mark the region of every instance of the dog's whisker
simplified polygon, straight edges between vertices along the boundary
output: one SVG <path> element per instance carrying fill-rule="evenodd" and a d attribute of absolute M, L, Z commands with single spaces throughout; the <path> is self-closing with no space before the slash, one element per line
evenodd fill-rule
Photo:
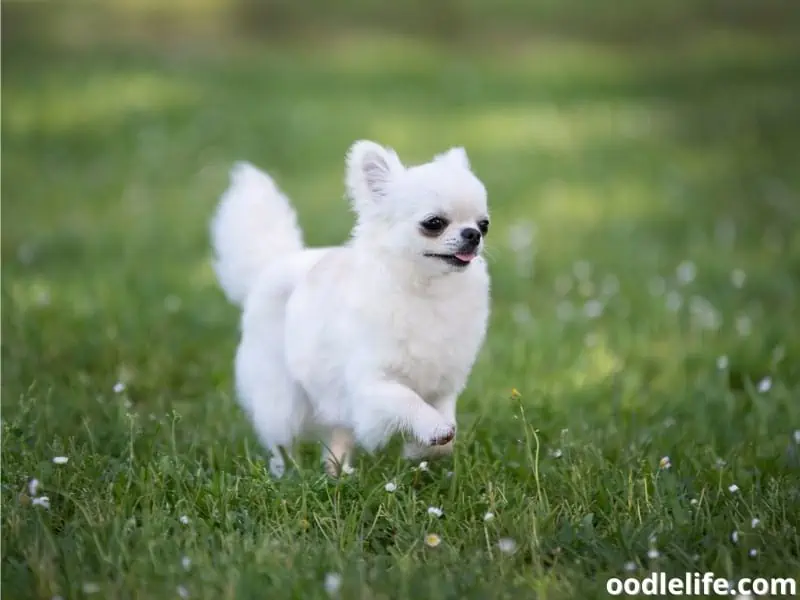
<path fill-rule="evenodd" d="M 489 264 L 490 263 L 494 263 L 498 260 L 497 259 L 492 252 L 490 248 L 486 247 L 484 247 L 483 251 L 483 255 Z"/>

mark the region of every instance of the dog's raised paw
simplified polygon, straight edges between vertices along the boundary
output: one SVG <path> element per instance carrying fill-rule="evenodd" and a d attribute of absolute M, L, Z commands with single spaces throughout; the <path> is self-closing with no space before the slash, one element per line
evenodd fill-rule
<path fill-rule="evenodd" d="M 433 437 L 429 441 L 429 445 L 434 446 L 442 446 L 447 444 L 454 439 L 456 431 L 454 426 L 446 426 L 448 427 L 437 428 L 434 433 Z"/>

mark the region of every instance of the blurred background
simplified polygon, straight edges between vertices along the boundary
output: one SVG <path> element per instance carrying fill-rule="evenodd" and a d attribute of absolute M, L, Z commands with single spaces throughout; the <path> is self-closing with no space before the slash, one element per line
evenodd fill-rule
<path fill-rule="evenodd" d="M 271 173 L 296 204 L 309 244 L 333 244 L 345 240 L 353 220 L 343 196 L 344 153 L 355 139 L 366 138 L 394 147 L 409 164 L 423 162 L 452 145 L 464 146 L 489 192 L 492 221 L 488 250 L 493 283 L 493 313 L 488 340 L 458 409 L 464 459 L 479 474 L 515 491 L 508 515 L 524 515 L 534 489 L 515 417 L 507 398 L 512 387 L 520 390 L 543 443 L 543 480 L 554 499 L 596 496 L 607 507 L 627 497 L 628 467 L 670 456 L 688 487 L 721 489 L 722 475 L 713 465 L 730 463 L 739 484 L 767 473 L 785 474 L 781 461 L 798 422 L 800 257 L 800 4 L 797 0 L 497 0 L 309 1 L 176 0 L 36 1 L 5 0 L 2 4 L 2 321 L 4 545 L 10 539 L 8 579 L 25 597 L 35 577 L 48 599 L 58 590 L 46 539 L 11 499 L 56 453 L 71 455 L 69 489 L 104 517 L 91 524 L 128 518 L 115 506 L 137 496 L 151 498 L 157 539 L 170 537 L 171 488 L 160 483 L 115 493 L 108 481 L 121 481 L 129 453 L 154 473 L 169 472 L 168 457 L 192 474 L 200 462 L 216 474 L 250 475 L 243 458 L 258 445 L 230 395 L 237 312 L 223 298 L 210 269 L 207 224 L 235 160 L 246 159 Z M 631 537 L 622 530 L 575 551 L 587 578 L 628 559 L 619 541 Z M 758 568 L 794 560 L 778 515 Z M 668 532 L 686 556 L 705 551 L 706 521 Z M 133 587 L 162 567 L 145 538 L 136 555 L 154 563 L 128 573 Z M 789 513 L 797 491 L 778 483 L 779 502 L 751 514 Z M 493 583 L 453 552 L 452 567 L 492 588 Z M 63 551 L 75 574 L 85 572 L 80 553 Z M 718 538 L 727 549 L 732 523 L 720 521 Z M 298 562 L 316 547 L 296 538 Z M 480 527 L 466 545 L 477 550 L 485 543 Z M 58 541 L 69 550 L 74 529 L 64 527 Z M 289 580 L 298 573 L 282 563 L 272 571 Z M 568 547 L 552 530 L 541 529 L 548 543 Z M 169 542 L 171 563 L 178 566 L 179 542 Z M 673 504 L 663 504 L 663 522 L 672 524 Z M 93 529 L 84 531 L 85 547 L 94 547 Z M 232 566 L 246 565 L 234 544 Z M 135 436 L 127 412 L 141 416 Z M 53 491 L 54 515 L 65 514 Z M 254 598 L 265 589 L 254 575 Z M 98 550 L 97 571 L 109 568 Z M 383 490 L 383 473 L 370 485 Z"/>
<path fill-rule="evenodd" d="M 450 145 L 464 145 L 490 192 L 494 222 L 492 244 L 498 307 L 509 332 L 530 321 L 533 302 L 546 323 L 558 312 L 565 320 L 595 293 L 557 280 L 577 261 L 598 259 L 612 276 L 633 283 L 622 312 L 640 318 L 646 328 L 658 321 L 645 282 L 657 277 L 653 290 L 666 289 L 682 261 L 701 262 L 709 291 L 728 281 L 731 268 L 765 267 L 756 312 L 790 310 L 794 289 L 769 270 L 785 271 L 797 255 L 800 62 L 800 13 L 797 2 L 774 0 L 622 0 L 603 6 L 580 0 L 447 0 L 424 2 L 198 0 L 194 1 L 24 2 L 3 3 L 3 203 L 2 236 L 4 290 L 20 308 L 61 293 L 80 318 L 106 313 L 103 328 L 139 330 L 147 313 L 169 296 L 173 305 L 215 285 L 208 266 L 207 221 L 234 160 L 247 159 L 272 173 L 296 203 L 311 244 L 337 243 L 346 236 L 352 219 L 342 198 L 343 154 L 354 139 L 371 138 L 396 148 L 407 162 L 421 162 Z M 229 308 L 215 300 L 195 317 L 214 324 Z"/>
<path fill-rule="evenodd" d="M 800 13 L 797 2 L 772 0 L 623 0 L 602 7 L 582 0 L 443 0 L 433 3 L 203 0 L 176 2 L 121 0 L 113 2 L 3 2 L 2 233 L 4 337 L 27 340 L 6 356 L 5 373 L 22 386 L 41 365 L 59 363 L 106 373 L 137 362 L 151 371 L 153 388 L 163 388 L 163 375 L 184 389 L 207 390 L 209 372 L 225 383 L 228 363 L 195 350 L 209 343 L 235 343 L 228 332 L 236 313 L 221 300 L 208 265 L 207 222 L 234 160 L 247 159 L 272 173 L 297 205 L 310 244 L 338 243 L 346 237 L 352 220 L 342 196 L 343 155 L 354 139 L 371 138 L 395 148 L 407 162 L 422 162 L 451 145 L 464 145 L 490 193 L 494 224 L 490 244 L 495 290 L 495 317 L 487 355 L 517 368 L 542 354 L 529 383 L 566 385 L 575 353 L 599 328 L 571 327 L 576 320 L 615 316 L 636 332 L 608 326 L 603 335 L 624 337 L 623 349 L 594 352 L 598 378 L 609 375 L 623 352 L 659 360 L 688 350 L 709 331 L 730 331 L 740 353 L 752 362 L 745 374 L 764 374 L 771 348 L 796 306 L 798 237 Z M 150 351 L 188 356 L 182 365 L 168 366 L 140 360 Z M 539 350 L 517 334 L 524 330 L 560 349 Z M 740 344 L 739 329 L 758 330 L 764 338 Z M 730 280 L 747 276 L 750 286 L 729 294 Z M 583 382 L 592 370 L 582 364 L 573 375 Z M 150 332 L 155 349 L 140 345 L 142 332 Z M 496 376 L 484 369 L 475 376 L 491 381 Z"/>

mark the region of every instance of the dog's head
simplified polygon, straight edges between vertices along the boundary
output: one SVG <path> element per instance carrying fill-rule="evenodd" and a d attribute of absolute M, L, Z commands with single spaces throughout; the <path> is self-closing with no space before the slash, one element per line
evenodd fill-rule
<path fill-rule="evenodd" d="M 416 267 L 429 274 L 441 274 L 465 270 L 482 252 L 489 225 L 486 189 L 471 170 L 464 148 L 453 148 L 422 165 L 405 167 L 393 150 L 369 141 L 358 141 L 350 148 L 346 163 L 346 187 L 358 219 L 353 238 L 360 244 L 413 261 Z"/>

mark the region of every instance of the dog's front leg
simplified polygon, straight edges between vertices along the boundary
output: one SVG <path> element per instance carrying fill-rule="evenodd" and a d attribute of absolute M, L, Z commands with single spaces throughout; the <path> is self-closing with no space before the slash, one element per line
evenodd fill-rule
<path fill-rule="evenodd" d="M 415 440 L 405 442 L 403 453 L 404 458 L 411 460 L 417 460 L 421 458 L 435 458 L 452 454 L 454 441 L 452 440 L 443 445 L 432 446 L 428 445 L 424 445 Z M 456 424 L 456 407 L 457 395 L 451 395 L 438 400 L 432 403 L 432 406 L 450 422 Z"/>
<path fill-rule="evenodd" d="M 444 446 L 451 442 L 455 434 L 455 420 L 438 411 L 409 388 L 397 382 L 381 381 L 360 388 L 354 399 L 356 403 L 354 407 L 355 423 L 354 431 L 358 443 L 370 452 L 385 444 L 395 432 L 404 431 L 412 434 L 422 446 Z"/>

